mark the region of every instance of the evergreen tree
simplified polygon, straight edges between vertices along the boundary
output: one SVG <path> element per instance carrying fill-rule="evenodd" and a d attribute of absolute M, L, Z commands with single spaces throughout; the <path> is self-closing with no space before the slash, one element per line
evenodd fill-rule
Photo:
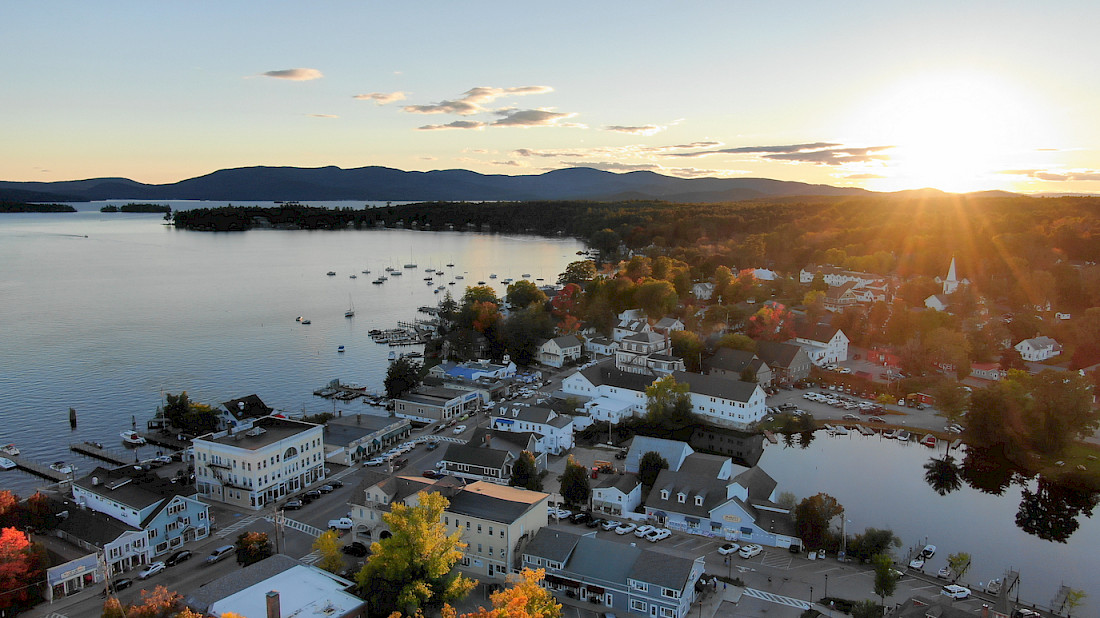
<path fill-rule="evenodd" d="M 399 396 L 420 385 L 421 364 L 410 359 L 402 357 L 390 363 L 384 381 L 387 397 L 394 398 Z"/>
<path fill-rule="evenodd" d="M 662 469 L 669 469 L 669 462 L 657 452 L 651 451 L 643 454 L 639 462 L 638 471 L 638 478 L 645 487 L 652 487 Z"/>
<path fill-rule="evenodd" d="M 574 505 L 587 505 L 590 493 L 589 475 L 587 469 L 581 465 L 570 455 L 567 461 L 563 474 L 558 477 L 560 484 L 560 493 L 567 504 Z"/>
<path fill-rule="evenodd" d="M 518 459 L 513 464 L 509 485 L 524 488 L 529 490 L 538 491 L 542 491 L 542 481 L 538 473 L 535 461 L 533 455 L 527 451 L 522 451 Z"/>

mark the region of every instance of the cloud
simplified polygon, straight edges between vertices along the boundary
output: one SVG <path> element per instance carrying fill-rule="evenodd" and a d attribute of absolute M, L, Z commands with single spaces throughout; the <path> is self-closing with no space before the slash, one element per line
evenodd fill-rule
<path fill-rule="evenodd" d="M 491 164 L 501 166 L 522 167 L 526 167 L 526 164 L 513 160 L 509 160 L 505 161 L 493 161 Z"/>
<path fill-rule="evenodd" d="M 887 177 L 879 174 L 867 173 L 860 173 L 856 174 L 852 174 L 844 175 L 843 178 L 856 180 L 859 179 L 882 179 Z"/>
<path fill-rule="evenodd" d="M 527 127 L 550 126 L 577 128 L 587 128 L 583 125 L 574 123 L 566 123 L 561 121 L 575 117 L 577 113 L 563 113 L 542 109 L 534 109 L 518 110 L 510 109 L 496 112 L 501 118 L 493 122 L 492 126 L 514 126 Z"/>
<path fill-rule="evenodd" d="M 1023 176 L 1045 181 L 1058 182 L 1081 181 L 1100 181 L 1100 170 L 1086 169 L 1065 170 L 1061 171 L 1053 170 L 1024 169 L 1020 170 L 1003 170 L 998 173 L 1005 174 Z"/>
<path fill-rule="evenodd" d="M 484 107 L 499 98 L 507 96 L 519 96 L 552 92 L 553 88 L 546 86 L 524 86 L 507 88 L 475 87 L 465 92 L 460 99 L 444 100 L 437 103 L 422 105 L 408 105 L 403 108 L 404 112 L 426 114 L 448 114 L 467 115 L 495 111 Z"/>
<path fill-rule="evenodd" d="M 310 68 L 296 68 L 290 69 L 268 71 L 262 74 L 264 76 L 295 81 L 307 81 L 322 78 L 323 74 L 319 70 Z"/>
<path fill-rule="evenodd" d="M 689 157 L 695 157 L 722 154 L 784 154 L 818 150 L 837 147 L 844 145 L 837 143 L 817 142 L 804 144 L 742 147 L 694 152 L 673 154 L 668 156 Z"/>
<path fill-rule="evenodd" d="M 635 135 L 650 136 L 665 130 L 668 127 L 654 125 L 634 126 L 611 125 L 603 128 L 608 131 L 617 132 Z"/>
<path fill-rule="evenodd" d="M 577 157 L 588 156 L 581 152 L 563 151 L 553 151 L 522 148 L 514 150 L 512 154 L 525 157 L 541 157 L 545 158 L 566 157 Z"/>
<path fill-rule="evenodd" d="M 852 148 L 834 148 L 805 152 L 782 153 L 768 154 L 762 155 L 765 159 L 811 163 L 827 165 L 837 165 L 853 163 L 859 163 L 889 159 L 889 155 L 876 154 L 883 150 L 893 148 L 893 146 L 878 146 L 876 147 Z"/>
<path fill-rule="evenodd" d="M 379 106 L 406 99 L 406 93 L 402 91 L 396 91 L 391 93 L 378 92 L 374 92 L 363 94 L 354 95 L 353 98 L 357 100 L 369 100 L 373 101 Z"/>
<path fill-rule="evenodd" d="M 426 125 L 418 127 L 418 130 L 434 130 L 457 129 L 469 129 L 480 130 L 487 126 L 488 123 L 476 121 L 454 121 L 450 123 L 437 125 Z"/>
<path fill-rule="evenodd" d="M 702 141 L 686 144 L 649 146 L 645 145 L 631 145 L 611 147 L 600 147 L 576 149 L 545 150 L 526 148 L 517 149 L 511 153 L 516 156 L 527 157 L 557 158 L 566 157 L 603 157 L 618 158 L 646 156 L 663 153 L 668 151 L 695 148 L 720 146 L 721 142 L 709 141 Z"/>
<path fill-rule="evenodd" d="M 330 119 L 336 119 L 340 117 L 338 115 L 328 114 L 308 114 L 309 117 L 317 118 Z"/>

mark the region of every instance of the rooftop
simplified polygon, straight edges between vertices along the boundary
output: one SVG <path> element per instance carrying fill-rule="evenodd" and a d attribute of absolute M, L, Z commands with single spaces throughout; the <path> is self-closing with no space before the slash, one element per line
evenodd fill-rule
<path fill-rule="evenodd" d="M 291 437 L 304 433 L 319 426 L 311 423 L 273 416 L 255 419 L 251 429 L 232 432 L 219 432 L 196 437 L 195 442 L 208 442 L 250 450 L 257 450 Z"/>

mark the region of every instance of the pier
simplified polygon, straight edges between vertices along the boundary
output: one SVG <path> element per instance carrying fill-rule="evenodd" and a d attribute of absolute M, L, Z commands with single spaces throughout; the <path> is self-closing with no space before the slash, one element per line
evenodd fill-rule
<path fill-rule="evenodd" d="M 83 443 L 72 443 L 69 447 L 71 451 L 110 463 L 117 466 L 123 466 L 137 461 L 136 452 L 131 457 L 129 453 L 123 453 L 107 449 L 100 443 L 85 442 Z"/>
<path fill-rule="evenodd" d="M 45 465 L 30 460 L 20 456 L 6 456 L 15 463 L 18 469 L 55 482 L 65 482 L 71 480 L 73 474 L 63 474 Z"/>
<path fill-rule="evenodd" d="M 143 433 L 139 432 L 139 435 L 145 439 L 147 443 L 154 445 L 163 447 L 175 451 L 181 451 L 191 446 L 191 441 L 186 439 L 180 439 L 175 435 L 166 433 L 162 431 L 156 432 L 147 432 Z"/>

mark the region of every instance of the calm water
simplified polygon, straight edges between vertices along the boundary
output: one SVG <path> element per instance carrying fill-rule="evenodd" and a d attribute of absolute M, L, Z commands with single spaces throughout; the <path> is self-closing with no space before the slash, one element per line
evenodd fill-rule
<path fill-rule="evenodd" d="M 1096 518 L 1079 518 L 1080 527 L 1064 544 L 1044 541 L 1019 529 L 1014 522 L 1021 496 L 1021 487 L 1013 484 L 1000 496 L 987 495 L 964 484 L 960 490 L 941 497 L 925 482 L 923 465 L 933 456 L 943 457 L 943 445 L 934 450 L 917 444 L 855 434 L 831 437 L 820 431 L 807 449 L 768 444 L 759 463 L 777 482 L 779 491 L 790 491 L 801 499 L 823 491 L 834 497 L 845 507 L 849 535 L 869 527 L 892 529 L 904 544 L 894 552 L 899 558 L 906 555 L 910 547 L 936 544 L 938 553 L 924 567 L 925 573 L 935 574 L 951 553 L 966 552 L 972 556 L 972 567 L 963 579 L 973 584 L 1001 576 L 1008 567 L 1020 572 L 1020 600 L 1048 606 L 1062 584 L 1088 591 L 1093 598 L 1073 615 L 1094 616 L 1099 603 L 1095 598 L 1100 589 L 1100 523 Z M 953 451 L 956 462 L 961 462 L 963 454 Z"/>
<path fill-rule="evenodd" d="M 214 404 L 254 392 L 275 409 L 312 413 L 335 410 L 333 404 L 310 394 L 333 377 L 380 390 L 390 348 L 372 343 L 366 331 L 417 317 L 416 308 L 440 299 L 423 280 L 431 266 L 465 278 L 449 288 L 460 297 L 464 285 L 486 280 L 503 294 L 502 279 L 527 273 L 551 283 L 583 246 L 574 240 L 448 232 L 381 230 L 327 232 L 257 230 L 243 233 L 186 232 L 164 226 L 159 215 L 103 214 L 96 203 L 75 205 L 81 213 L 0 215 L 0 315 L 5 318 L 0 359 L 0 443 L 15 442 L 28 456 L 41 461 L 68 460 L 86 471 L 97 463 L 67 451 L 69 442 L 98 441 L 121 450 L 118 432 L 130 428 L 132 416 L 143 426 L 165 394 L 186 390 L 194 400 Z M 1100 592 L 1100 526 L 1096 519 L 1080 519 L 1081 527 L 1065 544 L 1045 542 L 1018 530 L 1014 521 L 1021 489 L 1014 485 L 1002 496 L 991 496 L 966 488 L 942 498 L 924 483 L 922 466 L 932 454 L 928 448 L 875 438 L 819 436 L 807 450 L 769 445 L 760 463 L 779 482 L 779 489 L 804 497 L 824 490 L 846 506 L 849 533 L 869 526 L 892 528 L 908 547 L 928 540 L 940 549 L 925 571 L 935 572 L 952 552 L 966 551 L 975 558 L 967 581 L 986 581 L 1010 566 L 1021 571 L 1022 597 L 1047 605 L 1061 583 Z M 0 472 L 0 485 L 26 496 L 42 482 L 18 471 Z M 370 281 L 390 264 L 404 273 L 377 287 Z M 350 412 L 378 410 L 356 401 L 335 407 Z M 79 429 L 69 431 L 68 407 L 78 409 Z M 1078 615 L 1095 615 L 1096 599 Z M 313 320 L 308 327 L 294 321 L 299 314 Z M 400 268 L 411 260 L 418 264 L 416 271 Z M 351 302 L 357 316 L 342 317 Z M 176 210 L 203 203 L 173 203 Z"/>

